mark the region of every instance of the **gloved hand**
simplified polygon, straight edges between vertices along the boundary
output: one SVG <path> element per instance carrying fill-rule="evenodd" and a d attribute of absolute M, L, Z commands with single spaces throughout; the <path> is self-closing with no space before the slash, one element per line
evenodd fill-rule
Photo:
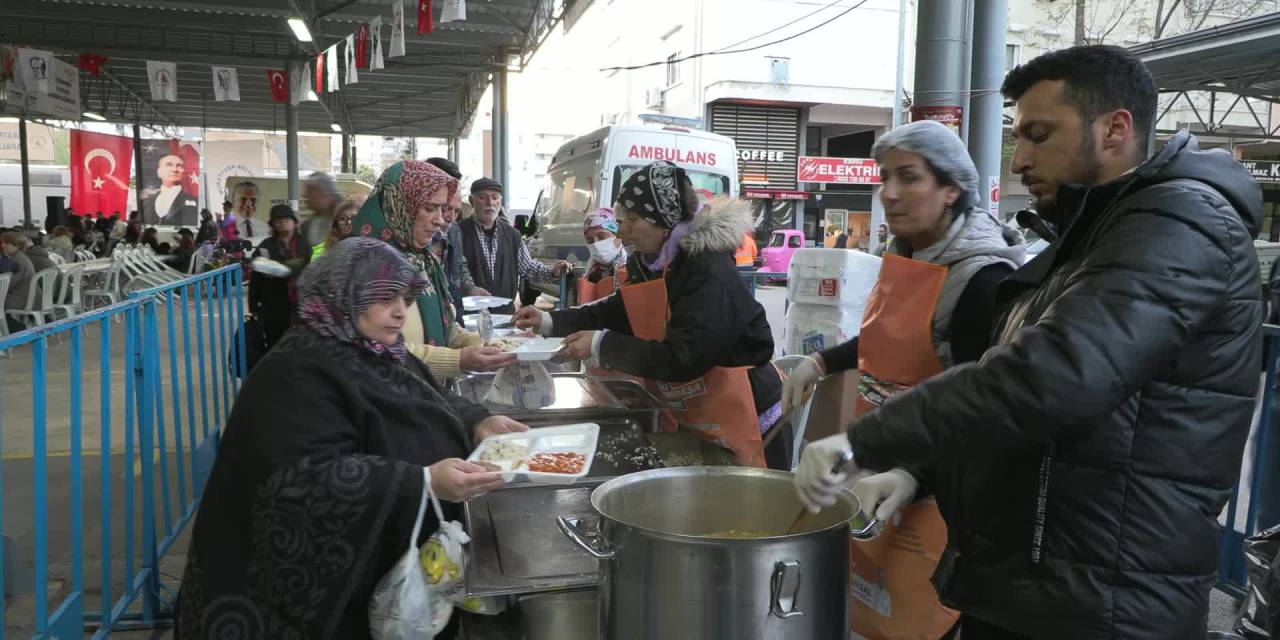
<path fill-rule="evenodd" d="M 808 444 L 804 449 L 799 466 L 793 478 L 800 502 L 813 513 L 817 513 L 822 509 L 835 504 L 839 492 L 845 489 L 857 472 L 856 463 L 850 462 L 833 474 L 833 468 L 842 454 L 851 451 L 847 436 L 842 432 Z"/>
<path fill-rule="evenodd" d="M 786 413 L 797 407 L 801 406 L 813 391 L 819 379 L 825 375 L 825 369 L 817 356 L 809 355 L 789 372 L 783 384 L 781 411 Z"/>
<path fill-rule="evenodd" d="M 852 491 L 859 499 L 863 513 L 883 523 L 891 520 L 894 514 L 914 500 L 919 484 L 913 476 L 902 468 L 894 469 L 862 478 L 853 483 Z"/>

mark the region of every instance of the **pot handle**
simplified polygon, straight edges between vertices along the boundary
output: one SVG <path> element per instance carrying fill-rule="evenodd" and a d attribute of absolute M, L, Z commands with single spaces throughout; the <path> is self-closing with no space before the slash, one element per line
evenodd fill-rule
<path fill-rule="evenodd" d="M 556 520 L 558 527 L 563 534 L 587 553 L 598 560 L 608 560 L 613 558 L 617 551 L 611 549 L 599 550 L 582 532 L 579 527 L 580 518 L 570 518 L 563 516 L 558 516 Z"/>
<path fill-rule="evenodd" d="M 780 618 L 785 619 L 804 615 L 798 607 L 797 598 L 800 590 L 801 582 L 800 562 L 796 560 L 777 561 L 771 580 L 771 613 Z"/>
<path fill-rule="evenodd" d="M 851 536 L 854 540 L 863 541 L 867 541 L 875 539 L 878 535 L 881 529 L 881 524 L 877 519 L 873 517 L 866 526 L 860 529 L 853 528 L 851 524 Z"/>

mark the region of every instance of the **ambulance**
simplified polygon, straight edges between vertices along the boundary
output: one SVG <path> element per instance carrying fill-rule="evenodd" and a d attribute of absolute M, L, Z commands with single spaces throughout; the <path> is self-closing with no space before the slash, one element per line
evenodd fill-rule
<path fill-rule="evenodd" d="M 531 254 L 546 263 L 566 258 L 583 266 L 589 257 L 582 227 L 586 214 L 597 207 L 612 206 L 624 181 L 638 169 L 654 161 L 663 160 L 671 161 L 686 170 L 695 189 L 704 200 L 719 196 L 737 197 L 738 183 L 736 146 L 731 138 L 699 130 L 674 126 L 630 126 L 612 125 L 575 139 L 561 146 L 550 163 L 547 182 L 540 195 L 534 212 L 538 225 L 538 232 L 529 244 Z"/>

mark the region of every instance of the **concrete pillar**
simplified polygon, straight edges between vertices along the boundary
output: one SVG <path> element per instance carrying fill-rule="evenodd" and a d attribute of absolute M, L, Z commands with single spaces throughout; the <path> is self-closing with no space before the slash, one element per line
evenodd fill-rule
<path fill-rule="evenodd" d="M 288 197 L 290 207 L 296 212 L 300 207 L 300 194 L 298 148 L 298 122 L 297 105 L 288 100 L 285 104 L 286 120 L 286 154 Z M 292 73 L 291 69 L 285 73 Z"/>
<path fill-rule="evenodd" d="M 1008 0 L 975 0 L 972 72 L 972 96 L 968 120 L 969 124 L 968 147 L 979 173 L 980 206 L 997 213 L 998 203 L 991 203 L 992 186 L 998 187 L 1002 168 L 1003 118 L 1003 100 L 998 91 L 1005 73 L 1005 53 L 1008 6 Z"/>
<path fill-rule="evenodd" d="M 894 103 L 892 113 L 892 129 L 902 125 L 902 111 L 904 99 L 904 81 L 906 44 L 905 39 L 908 8 L 908 0 L 899 0 L 897 55 L 897 63 L 895 77 L 895 86 Z"/>
<path fill-rule="evenodd" d="M 493 174 L 492 178 L 502 183 L 505 189 L 509 189 L 509 131 L 507 81 L 507 73 L 504 54 L 502 65 L 493 72 L 492 144 Z"/>
<path fill-rule="evenodd" d="M 344 132 L 341 136 L 342 151 L 341 156 L 341 172 L 346 173 L 355 173 L 350 161 L 351 157 L 351 137 L 348 133 Z"/>
<path fill-rule="evenodd" d="M 134 122 L 133 126 L 135 173 L 135 204 L 136 210 L 141 211 L 141 203 L 143 199 L 143 164 L 141 138 L 140 123 Z M 128 211 L 124 215 L 127 221 Z"/>
<path fill-rule="evenodd" d="M 460 164 L 460 138 L 457 136 L 453 136 L 448 139 L 448 159 L 456 164 Z"/>
<path fill-rule="evenodd" d="M 34 228 L 32 217 L 32 209 L 30 185 L 28 141 L 26 118 L 19 117 L 20 158 L 23 205 L 23 215 L 24 227 L 28 229 Z"/>
<path fill-rule="evenodd" d="M 967 24 L 969 1 L 949 0 L 920 0 L 917 12 L 917 40 L 916 44 L 913 119 L 940 117 L 950 109 L 962 109 L 966 103 L 965 97 L 969 47 L 967 42 L 969 29 Z M 968 115 L 962 113 L 961 119 Z"/>

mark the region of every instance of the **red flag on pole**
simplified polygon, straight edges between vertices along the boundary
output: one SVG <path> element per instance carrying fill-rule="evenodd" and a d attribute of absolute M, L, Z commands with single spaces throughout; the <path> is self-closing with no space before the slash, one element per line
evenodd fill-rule
<path fill-rule="evenodd" d="M 433 32 L 434 28 L 432 13 L 432 4 L 431 0 L 418 0 L 418 11 L 417 34 L 422 35 Z"/>
<path fill-rule="evenodd" d="M 273 69 L 266 72 L 271 92 L 271 97 L 274 102 L 287 102 L 289 97 L 288 79 L 285 70 L 275 70 Z"/>
<path fill-rule="evenodd" d="M 85 214 L 100 211 L 109 216 L 111 212 L 127 210 L 130 169 L 133 161 L 133 138 L 76 130 L 71 130 L 70 142 L 71 208 Z"/>
<path fill-rule="evenodd" d="M 90 53 L 83 53 L 79 55 L 78 68 L 83 71 L 87 72 L 96 77 L 100 76 L 101 68 L 108 60 L 106 56 Z"/>
<path fill-rule="evenodd" d="M 325 77 L 326 73 L 325 58 L 323 51 L 315 57 L 314 76 L 314 90 L 317 94 L 325 92 Z"/>
<path fill-rule="evenodd" d="M 357 69 L 365 69 L 369 67 L 369 44 L 370 32 L 367 24 L 362 24 L 356 32 L 355 45 L 355 61 Z"/>

